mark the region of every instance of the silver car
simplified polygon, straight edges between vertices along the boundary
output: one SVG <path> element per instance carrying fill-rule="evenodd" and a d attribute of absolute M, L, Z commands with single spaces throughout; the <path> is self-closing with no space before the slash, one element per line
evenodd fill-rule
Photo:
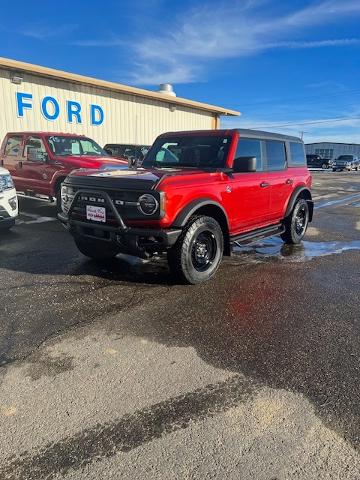
<path fill-rule="evenodd" d="M 354 169 L 355 170 L 360 170 L 360 162 L 359 158 L 355 155 L 350 154 L 348 155 L 341 155 L 334 161 L 333 166 L 333 171 L 341 171 L 346 170 L 350 171 Z"/>

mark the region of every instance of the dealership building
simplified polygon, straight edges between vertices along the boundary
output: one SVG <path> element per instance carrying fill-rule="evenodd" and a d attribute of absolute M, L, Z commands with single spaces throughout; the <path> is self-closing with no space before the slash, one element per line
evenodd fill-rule
<path fill-rule="evenodd" d="M 177 97 L 173 91 L 171 86 L 167 84 L 160 86 L 160 91 L 151 91 L 26 63 L 0 57 L 0 142 L 7 132 L 35 131 L 63 132 L 87 135 L 103 146 L 107 143 L 120 143 L 151 144 L 157 135 L 166 131 L 171 131 L 219 128 L 220 116 L 225 115 L 237 116 L 239 112 L 195 101 Z"/>
<path fill-rule="evenodd" d="M 333 142 L 321 142 L 317 143 L 311 143 L 305 145 L 306 149 L 306 154 L 315 154 L 319 155 L 324 158 L 335 159 L 342 155 L 347 155 L 352 154 L 360 157 L 360 144 L 335 143 Z"/>

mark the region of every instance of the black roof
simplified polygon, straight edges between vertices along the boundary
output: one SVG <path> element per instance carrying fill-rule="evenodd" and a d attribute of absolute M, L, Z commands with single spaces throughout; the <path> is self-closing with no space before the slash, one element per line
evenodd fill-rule
<path fill-rule="evenodd" d="M 302 140 L 298 137 L 281 134 L 257 130 L 247 129 L 236 129 L 239 133 L 240 135 L 247 136 L 254 136 L 258 137 L 263 138 L 278 140 L 284 140 L 284 141 L 288 140 L 298 142 L 302 142 Z"/>
<path fill-rule="evenodd" d="M 286 141 L 303 142 L 300 138 L 292 136 L 275 133 L 249 129 L 213 129 L 211 130 L 196 130 L 184 131 L 166 132 L 160 135 L 160 137 L 167 137 L 179 135 L 196 135 L 194 134 L 205 135 L 207 134 L 212 135 L 229 135 L 237 131 L 241 136 L 244 136 L 252 138 L 269 139 Z"/>

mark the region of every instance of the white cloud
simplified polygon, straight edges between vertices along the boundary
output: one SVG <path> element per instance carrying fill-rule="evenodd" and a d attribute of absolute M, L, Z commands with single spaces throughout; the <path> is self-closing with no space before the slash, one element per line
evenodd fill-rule
<path fill-rule="evenodd" d="M 260 13 L 258 6 L 263 3 L 255 0 L 249 2 L 203 6 L 187 12 L 178 19 L 174 19 L 170 29 L 166 29 L 166 33 L 142 38 L 133 45 L 137 59 L 137 65 L 134 71 L 133 79 L 137 82 L 142 79 L 151 79 L 152 75 L 158 72 L 159 62 L 164 66 L 165 59 L 169 59 L 169 66 L 176 64 L 178 69 L 182 73 L 177 80 L 175 69 L 170 69 L 172 81 L 179 82 L 191 82 L 199 77 L 193 72 L 196 66 L 201 73 L 200 65 L 212 60 L 253 55 L 265 50 L 277 48 L 316 48 L 353 45 L 360 44 L 360 38 L 340 38 L 317 40 L 295 38 L 309 27 L 335 21 L 342 17 L 352 15 L 360 15 L 360 2 L 351 0 L 317 2 L 311 6 L 286 15 Z M 168 81 L 165 68 L 163 72 L 162 81 Z M 182 75 L 185 70 L 188 75 Z"/>
<path fill-rule="evenodd" d="M 18 30 L 18 33 L 22 35 L 27 37 L 32 38 L 39 40 L 43 40 L 54 37 L 59 37 L 64 36 L 74 31 L 78 26 L 74 24 L 67 24 L 61 25 L 57 27 L 44 25 L 39 25 L 33 24 L 35 25 L 31 25 L 25 26 Z"/>

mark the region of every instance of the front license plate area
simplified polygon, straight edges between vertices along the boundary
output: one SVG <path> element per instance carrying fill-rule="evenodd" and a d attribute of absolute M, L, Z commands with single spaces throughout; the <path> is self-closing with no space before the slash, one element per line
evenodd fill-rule
<path fill-rule="evenodd" d="M 106 221 L 106 210 L 104 207 L 100 207 L 91 205 L 87 205 L 86 208 L 86 219 L 92 221 L 105 223 Z"/>

